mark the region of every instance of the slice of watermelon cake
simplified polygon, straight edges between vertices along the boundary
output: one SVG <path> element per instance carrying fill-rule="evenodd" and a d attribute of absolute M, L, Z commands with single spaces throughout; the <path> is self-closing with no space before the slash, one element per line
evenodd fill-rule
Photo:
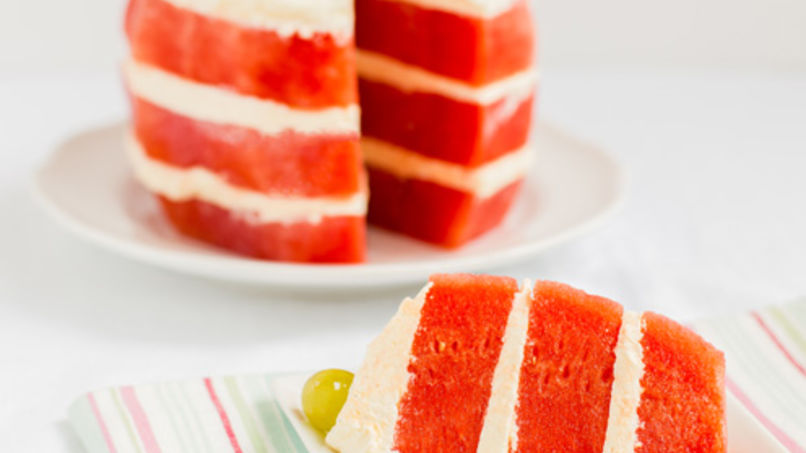
<path fill-rule="evenodd" d="M 529 167 L 531 152 L 528 141 L 537 76 L 534 53 L 535 32 L 527 0 L 356 0 L 356 41 L 359 48 L 357 58 L 362 113 L 363 153 L 370 177 L 369 220 L 381 226 L 431 242 L 451 247 L 459 246 L 496 226 L 508 210 Z"/>
<path fill-rule="evenodd" d="M 436 275 L 416 298 L 404 301 L 397 314 L 369 348 L 364 363 L 356 375 L 347 400 L 326 440 L 331 447 L 343 453 L 434 452 L 533 453 L 556 452 L 583 453 L 726 452 L 724 355 L 691 331 L 660 315 L 626 311 L 617 303 L 553 282 L 526 283 L 521 289 L 511 278 L 463 275 Z"/>
<path fill-rule="evenodd" d="M 169 219 L 183 233 L 254 257 L 303 262 L 354 262 L 363 260 L 367 190 L 359 145 L 359 114 L 354 41 L 354 6 L 350 0 L 130 0 L 126 18 L 126 29 L 131 48 L 131 58 L 124 66 L 124 74 L 132 105 L 133 127 L 127 145 L 136 178 L 159 199 Z"/>

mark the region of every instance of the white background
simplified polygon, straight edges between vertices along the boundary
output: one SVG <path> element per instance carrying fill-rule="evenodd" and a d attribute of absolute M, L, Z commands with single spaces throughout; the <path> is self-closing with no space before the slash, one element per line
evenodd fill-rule
<path fill-rule="evenodd" d="M 699 65 L 785 69 L 806 68 L 806 0 L 537 0 L 535 4 L 542 30 L 544 63 L 548 66 L 599 63 L 619 63 L 665 65 Z M 0 5 L 0 70 L 18 70 L 27 68 L 104 67 L 116 63 L 125 48 L 120 33 L 124 0 L 1 0 Z"/>
<path fill-rule="evenodd" d="M 607 226 L 585 238 L 552 250 L 531 262 L 496 271 L 521 277 L 557 279 L 615 299 L 634 309 L 653 309 L 684 320 L 732 313 L 806 296 L 806 0 L 540 0 L 544 65 L 540 114 L 584 138 L 603 145 L 622 161 L 631 178 L 626 206 Z M 79 393 L 102 386 L 221 373 L 290 371 L 355 364 L 366 342 L 386 322 L 403 295 L 415 293 L 416 287 L 376 293 L 318 295 L 240 287 L 178 276 L 131 262 L 85 244 L 58 228 L 32 201 L 28 188 L 29 175 L 57 143 L 79 130 L 125 117 L 126 109 L 114 65 L 122 53 L 120 0 L 0 0 L 0 134 L 3 162 L 0 166 L 0 450 L 18 453 L 79 452 L 79 446 L 64 422 L 65 408 Z"/>

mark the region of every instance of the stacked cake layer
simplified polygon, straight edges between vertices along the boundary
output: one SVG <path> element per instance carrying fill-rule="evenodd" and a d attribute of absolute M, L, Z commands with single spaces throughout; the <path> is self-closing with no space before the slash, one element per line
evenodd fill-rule
<path fill-rule="evenodd" d="M 133 108 L 133 130 L 127 144 L 137 179 L 159 198 L 169 219 L 181 232 L 255 257 L 302 262 L 354 262 L 363 260 L 367 190 L 359 145 L 359 117 L 353 33 L 354 14 L 352 0 L 131 0 L 125 25 L 131 46 L 131 59 L 123 69 Z"/>
<path fill-rule="evenodd" d="M 362 111 L 363 154 L 369 171 L 371 193 L 369 219 L 374 223 L 424 240 L 448 246 L 458 246 L 496 226 L 507 211 L 528 169 L 531 156 L 528 141 L 537 75 L 534 63 L 534 31 L 527 0 L 356 0 L 359 85 Z"/>
<path fill-rule="evenodd" d="M 489 453 L 572 452 L 638 453 L 661 452 L 726 452 L 723 355 L 691 331 L 659 315 L 626 311 L 614 302 L 553 282 L 526 283 L 521 290 L 513 279 L 487 276 L 450 275 L 434 277 L 417 298 L 404 301 L 398 313 L 369 348 L 367 356 L 352 385 L 350 395 L 326 441 L 341 453 L 368 453 L 452 451 Z"/>

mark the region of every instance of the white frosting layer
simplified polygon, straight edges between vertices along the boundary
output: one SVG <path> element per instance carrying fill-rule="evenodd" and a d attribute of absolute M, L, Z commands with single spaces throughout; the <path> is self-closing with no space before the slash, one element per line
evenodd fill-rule
<path fill-rule="evenodd" d="M 532 284 L 528 280 L 523 283 L 523 289 L 514 297 L 512 309 L 509 316 L 503 340 L 503 345 L 493 377 L 491 393 L 486 414 L 477 449 L 477 453 L 506 453 L 517 450 L 517 435 L 516 408 L 518 401 L 519 380 L 528 330 L 530 301 L 532 288 Z"/>
<path fill-rule="evenodd" d="M 398 403 L 407 389 L 410 378 L 408 368 L 414 337 L 420 321 L 422 308 L 432 284 L 428 284 L 415 299 L 405 299 L 397 313 L 379 336 L 369 345 L 365 360 L 355 377 L 348 399 L 338 417 L 336 424 L 326 438 L 328 445 L 343 453 L 387 453 L 392 451 L 398 414 Z"/>
<path fill-rule="evenodd" d="M 231 211 L 254 223 L 293 223 L 300 222 L 319 223 L 324 217 L 345 216 L 362 216 L 366 213 L 367 195 L 360 192 L 348 198 L 328 198 L 324 197 L 296 198 L 271 196 L 258 192 L 233 186 L 216 174 L 206 169 L 199 167 L 184 169 L 166 164 L 148 157 L 136 139 L 131 134 L 126 137 L 126 146 L 135 176 L 148 190 L 177 202 L 200 200 Z"/>
<path fill-rule="evenodd" d="M 615 353 L 616 357 L 614 367 L 614 380 L 612 388 L 608 423 L 603 453 L 618 453 L 633 452 L 639 445 L 637 434 L 640 422 L 638 410 L 643 390 L 641 383 L 645 367 L 643 361 L 643 349 L 641 343 L 643 333 L 642 316 L 638 313 L 630 312 L 625 310 Z"/>
<path fill-rule="evenodd" d="M 536 68 L 531 68 L 498 81 L 479 87 L 451 78 L 430 72 L 416 66 L 407 64 L 383 55 L 366 51 L 357 51 L 357 65 L 359 76 L 366 80 L 389 85 L 406 92 L 420 92 L 436 94 L 460 101 L 484 105 L 488 105 L 506 98 L 525 99 L 535 92 L 539 76 Z"/>
<path fill-rule="evenodd" d="M 345 108 L 337 107 L 318 110 L 305 110 L 295 109 L 278 102 L 239 94 L 235 92 L 185 79 L 152 66 L 134 61 L 130 61 L 124 65 L 124 73 L 129 89 L 136 96 L 178 114 L 198 120 L 221 124 L 232 125 L 253 129 L 268 135 L 272 135 L 287 130 L 313 134 L 322 133 L 357 133 L 360 129 L 360 109 L 356 104 Z"/>
<path fill-rule="evenodd" d="M 417 179 L 431 182 L 472 194 L 482 198 L 493 196 L 505 187 L 522 178 L 528 172 L 534 157 L 534 152 L 530 146 L 511 152 L 493 161 L 473 169 L 461 165 L 432 158 L 374 139 L 366 137 L 361 140 L 362 151 L 366 165 L 385 171 L 403 179 Z"/>
<path fill-rule="evenodd" d="M 310 39 L 315 33 L 327 33 L 335 35 L 339 40 L 348 40 L 353 36 L 354 22 L 353 0 L 163 0 L 176 6 L 201 14 L 251 27 L 272 30 L 285 37 L 296 35 Z"/>
<path fill-rule="evenodd" d="M 518 0 L 396 0 L 402 3 L 413 4 L 424 8 L 444 11 L 461 15 L 483 18 L 491 18 L 499 15 L 511 9 Z"/>
<path fill-rule="evenodd" d="M 395 430 L 398 416 L 398 405 L 407 388 L 410 376 L 407 370 L 413 340 L 420 320 L 421 312 L 430 284 L 416 298 L 405 300 L 398 312 L 377 339 L 369 346 L 365 361 L 356 377 L 348 400 L 326 442 L 341 453 L 388 453 L 393 451 Z M 518 438 L 516 416 L 519 397 L 519 379 L 528 335 L 529 313 L 532 303 L 532 284 L 527 279 L 514 297 L 503 339 L 503 345 L 493 377 L 490 397 L 477 449 L 477 453 L 506 453 L 517 450 Z M 642 314 L 625 310 L 615 351 L 614 376 L 606 437 L 602 453 L 632 453 L 641 445 L 636 435 L 640 425 L 638 411 L 643 391 L 641 384 L 645 369 L 642 343 L 644 324 Z"/>

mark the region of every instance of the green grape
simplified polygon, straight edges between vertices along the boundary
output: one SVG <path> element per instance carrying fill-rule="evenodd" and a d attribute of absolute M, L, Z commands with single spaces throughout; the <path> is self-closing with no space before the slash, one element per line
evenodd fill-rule
<path fill-rule="evenodd" d="M 346 370 L 331 369 L 318 372 L 309 379 L 304 386 L 302 394 L 302 408 L 310 424 L 318 430 L 326 434 L 335 424 L 338 415 L 346 401 L 354 375 Z"/>

